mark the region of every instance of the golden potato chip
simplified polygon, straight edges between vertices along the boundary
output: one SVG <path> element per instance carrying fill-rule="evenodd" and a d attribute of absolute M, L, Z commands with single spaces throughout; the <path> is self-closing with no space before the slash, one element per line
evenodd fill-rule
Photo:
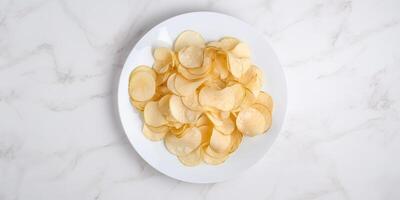
<path fill-rule="evenodd" d="M 229 135 L 234 131 L 236 127 L 235 126 L 235 121 L 230 117 L 227 118 L 222 121 L 222 125 L 218 126 L 215 126 L 215 130 L 216 129 L 220 132 L 225 135 Z"/>
<path fill-rule="evenodd" d="M 200 147 L 199 147 L 190 153 L 186 155 L 182 156 L 178 156 L 179 161 L 186 166 L 192 167 L 195 166 L 199 165 L 202 161 L 202 152 Z"/>
<path fill-rule="evenodd" d="M 150 140 L 153 141 L 159 141 L 163 139 L 164 139 L 165 135 L 167 134 L 169 129 L 167 128 L 165 132 L 156 132 L 149 128 L 148 125 L 144 124 L 143 125 L 143 129 L 142 131 L 145 137 Z"/>
<path fill-rule="evenodd" d="M 195 125 L 196 127 L 207 126 L 212 126 L 211 122 L 208 118 L 207 116 L 202 114 L 197 121 Z"/>
<path fill-rule="evenodd" d="M 172 95 L 170 99 L 170 101 L 169 106 L 171 115 L 177 122 L 184 123 L 192 123 L 194 122 L 200 117 L 201 113 L 202 112 L 199 112 L 193 111 L 189 109 L 184 105 L 179 97 L 175 95 Z"/>
<path fill-rule="evenodd" d="M 155 60 L 154 65 L 153 63 L 153 68 L 157 73 L 161 74 L 167 72 L 172 65 L 174 64 L 173 62 L 173 58 L 174 54 L 173 53 L 169 48 L 162 47 L 160 48 L 156 48 L 154 51 L 153 56 Z"/>
<path fill-rule="evenodd" d="M 212 41 L 210 42 L 209 42 L 205 45 L 208 47 L 221 48 L 221 43 L 218 41 Z"/>
<path fill-rule="evenodd" d="M 231 73 L 232 74 L 234 78 L 238 79 L 242 76 L 243 70 L 242 64 L 241 60 L 232 54 L 228 54 L 228 68 Z"/>
<path fill-rule="evenodd" d="M 194 46 L 199 47 L 201 48 L 205 46 L 205 41 L 202 36 L 199 33 L 189 30 L 182 32 L 177 38 L 175 41 L 174 46 L 174 50 L 178 52 L 179 51 L 183 48 L 190 46 Z"/>
<path fill-rule="evenodd" d="M 241 142 L 242 142 L 243 134 L 238 131 L 234 131 L 231 136 L 232 138 L 232 142 L 230 151 L 231 153 L 237 150 Z"/>
<path fill-rule="evenodd" d="M 158 107 L 161 114 L 169 121 L 171 121 L 172 120 L 168 118 L 172 116 L 169 115 L 171 115 L 170 113 L 169 102 L 172 95 L 168 94 L 170 95 L 166 95 L 161 98 L 158 102 Z"/>
<path fill-rule="evenodd" d="M 221 79 L 226 79 L 228 77 L 229 73 L 227 63 L 227 59 L 225 54 L 217 54 L 214 63 L 214 70 L 217 75 Z"/>
<path fill-rule="evenodd" d="M 256 102 L 256 97 L 250 90 L 246 89 L 245 90 L 245 96 L 243 100 L 240 105 L 240 110 L 241 110 L 245 109 L 249 107 Z"/>
<path fill-rule="evenodd" d="M 227 87 L 221 90 L 215 88 L 209 87 L 205 87 L 200 90 L 199 97 L 199 103 L 204 106 L 209 106 L 224 111 L 229 111 L 233 109 L 235 102 L 235 91 L 231 88 L 233 87 Z"/>
<path fill-rule="evenodd" d="M 183 104 L 188 108 L 194 111 L 201 111 L 203 110 L 201 104 L 200 106 L 198 98 L 198 94 L 197 92 L 193 92 L 191 95 L 187 96 L 183 96 L 181 97 L 182 101 Z"/>
<path fill-rule="evenodd" d="M 231 53 L 235 55 L 236 57 L 241 58 L 249 58 L 250 56 L 251 55 L 249 46 L 246 43 L 240 42 L 231 50 Z"/>
<path fill-rule="evenodd" d="M 257 104 L 257 103 L 250 106 L 258 110 L 262 113 L 265 118 L 266 122 L 263 132 L 265 132 L 271 127 L 272 123 L 272 118 L 270 110 L 265 106 L 260 104 Z"/>
<path fill-rule="evenodd" d="M 203 155 L 202 153 L 203 158 L 203 161 L 208 164 L 213 165 L 218 165 L 223 163 L 229 156 L 229 154 L 225 155 L 227 156 L 219 157 L 219 158 L 211 156 L 203 150 Z"/>
<path fill-rule="evenodd" d="M 154 71 L 151 68 L 147 67 L 150 70 L 142 70 L 146 67 L 140 67 L 139 71 L 135 70 L 131 73 L 129 80 L 129 93 L 131 98 L 136 101 L 144 101 L 149 100 L 154 96 L 156 89 L 156 80 L 154 74 L 153 76 Z"/>
<path fill-rule="evenodd" d="M 195 46 L 189 46 L 180 50 L 178 54 L 178 58 L 180 63 L 186 68 L 196 68 L 200 67 L 203 63 L 203 49 Z"/>
<path fill-rule="evenodd" d="M 213 112 L 212 112 L 208 111 L 210 112 L 205 112 L 206 115 L 209 120 L 210 121 L 216 126 L 221 126 L 223 125 L 223 121 L 219 115 L 217 114 L 219 113 Z"/>
<path fill-rule="evenodd" d="M 171 127 L 170 129 L 170 133 L 174 135 L 179 138 L 183 136 L 184 131 L 189 127 L 187 124 L 185 124 L 180 127 Z"/>
<path fill-rule="evenodd" d="M 164 125 L 166 125 L 168 122 L 165 118 L 161 113 L 159 109 L 158 104 L 157 102 L 152 101 L 147 103 L 144 109 L 144 119 L 145 123 L 151 126 L 158 127 Z"/>
<path fill-rule="evenodd" d="M 207 73 L 206 73 L 199 75 L 195 75 L 191 73 L 188 70 L 190 69 L 187 69 L 181 65 L 180 64 L 177 68 L 177 70 L 179 73 L 180 74 L 184 77 L 189 80 L 194 80 L 206 77 L 207 75 Z"/>
<path fill-rule="evenodd" d="M 230 149 L 231 143 L 231 139 L 232 139 L 231 135 L 225 135 L 219 131 L 215 128 L 214 128 L 211 135 L 210 142 L 210 148 L 212 148 L 215 152 L 220 153 L 228 152 Z"/>
<path fill-rule="evenodd" d="M 165 145 L 169 152 L 175 155 L 179 156 L 183 156 L 188 154 L 197 148 L 201 143 L 201 133 L 199 129 L 195 127 L 190 127 L 192 128 L 189 128 L 184 131 L 184 135 L 180 138 L 179 138 L 172 134 L 168 134 L 165 138 Z"/>
<path fill-rule="evenodd" d="M 256 102 L 254 102 L 265 106 L 270 110 L 271 113 L 273 110 L 273 101 L 271 96 L 267 93 L 263 91 L 261 91 L 257 97 Z"/>
<path fill-rule="evenodd" d="M 213 129 L 212 126 L 208 125 L 203 125 L 198 127 L 202 135 L 202 137 L 201 144 L 204 145 L 208 145 L 210 140 Z"/>
<path fill-rule="evenodd" d="M 243 133 L 244 135 L 249 136 L 254 136 L 263 133 L 266 126 L 267 122 L 263 114 L 258 110 L 254 108 L 250 107 L 240 111 L 236 119 L 236 125 L 239 131 Z"/>
<path fill-rule="evenodd" d="M 147 102 L 148 101 L 134 101 L 134 100 L 130 98 L 130 101 L 132 105 L 136 108 L 141 111 L 143 111 L 145 106 Z"/>
<path fill-rule="evenodd" d="M 178 93 L 182 96 L 187 96 L 192 95 L 195 91 L 204 81 L 205 80 L 201 79 L 196 81 L 190 81 L 186 79 L 182 76 L 178 74 L 175 79 L 175 88 Z"/>
<path fill-rule="evenodd" d="M 248 70 L 239 80 L 239 82 L 240 82 L 256 96 L 258 96 L 262 86 L 262 75 L 257 71 L 259 71 L 257 67 L 253 65 Z"/>
<path fill-rule="evenodd" d="M 239 44 L 240 41 L 236 38 L 232 37 L 223 37 L 223 38 L 219 40 L 220 46 L 221 49 L 229 51 L 233 49 L 237 44 Z"/>
<path fill-rule="evenodd" d="M 172 71 L 168 71 L 162 74 L 158 74 L 156 80 L 156 85 L 159 86 L 165 83 L 166 83 L 166 82 L 173 72 Z"/>
<path fill-rule="evenodd" d="M 180 95 L 178 91 L 177 91 L 175 87 L 176 73 L 174 73 L 168 78 L 167 83 L 167 87 L 170 91 L 176 95 Z"/>

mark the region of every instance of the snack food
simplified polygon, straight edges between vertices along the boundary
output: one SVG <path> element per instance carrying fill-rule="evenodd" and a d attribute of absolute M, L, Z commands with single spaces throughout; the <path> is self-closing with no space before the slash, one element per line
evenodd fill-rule
<path fill-rule="evenodd" d="M 217 41 L 211 41 L 207 43 L 199 33 L 189 30 L 181 33 L 177 38 L 172 49 L 164 47 L 156 48 L 153 53 L 154 63 L 152 67 L 142 65 L 135 68 L 131 73 L 129 81 L 129 90 L 130 100 L 133 106 L 143 113 L 144 124 L 143 129 L 144 136 L 153 142 L 163 140 L 167 150 L 172 154 L 176 155 L 180 162 L 187 166 L 195 166 L 203 162 L 212 165 L 222 164 L 234 152 L 239 148 L 243 136 L 251 137 L 267 132 L 271 126 L 272 122 L 273 101 L 271 96 L 266 91 L 261 91 L 263 80 L 262 71 L 251 62 L 251 50 L 247 44 L 234 37 L 224 37 Z"/>

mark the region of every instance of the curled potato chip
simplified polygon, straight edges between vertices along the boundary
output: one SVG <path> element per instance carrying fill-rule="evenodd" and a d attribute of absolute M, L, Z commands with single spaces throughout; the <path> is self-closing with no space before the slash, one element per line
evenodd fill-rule
<path fill-rule="evenodd" d="M 198 127 L 202 135 L 202 137 L 201 144 L 204 145 L 208 145 L 210 140 L 213 129 L 212 126 L 208 125 L 203 125 Z"/>
<path fill-rule="evenodd" d="M 219 47 L 225 50 L 229 51 L 233 49 L 237 44 L 239 44 L 240 41 L 236 38 L 232 37 L 224 37 L 219 40 L 220 45 Z"/>
<path fill-rule="evenodd" d="M 212 148 L 215 152 L 220 153 L 228 152 L 230 150 L 231 142 L 232 137 L 229 135 L 225 135 L 216 129 L 214 128 L 211 135 L 210 142 L 210 148 Z"/>
<path fill-rule="evenodd" d="M 243 134 L 238 131 L 233 131 L 235 132 L 231 135 L 232 139 L 232 142 L 230 151 L 231 153 L 237 150 L 241 142 L 242 142 Z"/>
<path fill-rule="evenodd" d="M 148 101 L 135 101 L 132 99 L 130 99 L 131 104 L 136 108 L 141 111 L 143 111 L 145 106 L 147 102 Z"/>
<path fill-rule="evenodd" d="M 201 66 L 203 62 L 203 49 L 195 46 L 189 46 L 180 50 L 178 56 L 179 61 L 184 67 L 189 68 L 197 68 Z"/>
<path fill-rule="evenodd" d="M 245 74 L 245 75 L 240 78 L 239 81 L 240 82 L 256 96 L 258 96 L 262 86 L 262 76 L 259 71 L 259 69 L 255 66 L 254 65 L 250 67 Z"/>
<path fill-rule="evenodd" d="M 232 54 L 233 54 L 237 57 L 242 58 L 249 58 L 250 56 L 251 55 L 249 46 L 246 43 L 240 42 L 231 50 Z"/>
<path fill-rule="evenodd" d="M 186 166 L 187 166 L 191 167 L 199 165 L 202 161 L 202 152 L 201 147 L 199 147 L 190 153 L 186 155 L 182 156 L 178 156 L 179 161 Z"/>
<path fill-rule="evenodd" d="M 207 75 L 207 73 L 206 73 L 199 75 L 195 75 L 189 72 L 188 69 L 187 69 L 181 65 L 180 64 L 177 68 L 177 70 L 179 73 L 180 74 L 184 77 L 189 80 L 194 80 L 206 77 Z"/>
<path fill-rule="evenodd" d="M 173 67 L 173 59 L 174 55 L 172 51 L 168 48 L 162 47 L 160 48 L 156 48 L 154 51 L 153 56 L 155 60 L 154 65 L 153 63 L 153 68 L 157 73 L 161 74 L 167 72 L 172 65 Z"/>
<path fill-rule="evenodd" d="M 242 76 L 243 70 L 242 63 L 240 59 L 236 57 L 232 54 L 228 54 L 228 58 L 229 70 L 233 76 L 234 78 L 238 79 Z"/>
<path fill-rule="evenodd" d="M 229 111 L 234 108 L 235 101 L 234 97 L 235 95 L 235 91 L 231 88 L 233 87 L 227 87 L 221 90 L 215 88 L 209 87 L 205 87 L 200 90 L 199 97 L 199 101 L 201 105 L 206 106 L 214 107 L 215 108 L 224 111 Z"/>
<path fill-rule="evenodd" d="M 195 125 L 196 127 L 207 126 L 212 126 L 211 122 L 208 118 L 207 116 L 202 114 L 197 121 Z"/>
<path fill-rule="evenodd" d="M 214 70 L 217 76 L 219 76 L 220 79 L 226 79 L 228 77 L 229 73 L 227 63 L 227 59 L 225 54 L 217 54 L 214 63 Z"/>
<path fill-rule="evenodd" d="M 159 111 L 158 103 L 153 101 L 147 103 L 144 109 L 144 120 L 146 123 L 147 124 L 151 126 L 158 127 L 164 125 L 166 125 L 168 122 L 163 115 L 162 116 L 160 109 Z"/>
<path fill-rule="evenodd" d="M 170 133 L 174 135 L 179 138 L 183 136 L 184 131 L 189 127 L 187 126 L 189 125 L 185 124 L 179 127 L 171 127 L 170 129 Z"/>
<path fill-rule="evenodd" d="M 208 164 L 213 165 L 218 165 L 223 163 L 229 156 L 229 154 L 226 155 L 221 157 L 214 157 L 212 156 L 204 150 L 203 151 L 203 155 L 202 153 L 203 159 L 203 161 Z M 209 146 L 208 149 L 210 149 Z"/>
<path fill-rule="evenodd" d="M 177 38 L 175 41 L 174 46 L 175 51 L 179 51 L 183 48 L 187 47 L 188 46 L 194 46 L 199 47 L 201 48 L 205 46 L 205 40 L 199 33 L 189 30 L 182 32 Z"/>
<path fill-rule="evenodd" d="M 168 78 L 167 83 L 167 87 L 170 91 L 176 95 L 180 95 L 180 94 L 176 89 L 175 87 L 176 73 L 174 73 Z"/>
<path fill-rule="evenodd" d="M 195 81 L 190 81 L 186 79 L 182 76 L 178 74 L 175 79 L 175 88 L 178 93 L 182 96 L 188 96 L 192 95 L 195 91 L 204 81 L 203 79 Z"/>
<path fill-rule="evenodd" d="M 263 105 L 269 109 L 271 113 L 273 110 L 273 101 L 271 96 L 267 93 L 263 91 L 261 91 L 257 97 L 256 102 L 257 103 Z"/>
<path fill-rule="evenodd" d="M 200 117 L 201 113 L 202 112 L 199 112 L 193 111 L 187 108 L 182 102 L 181 98 L 175 95 L 172 95 L 170 99 L 169 106 L 171 115 L 177 122 L 184 123 L 192 123 L 194 122 Z"/>
<path fill-rule="evenodd" d="M 156 77 L 154 72 L 151 68 L 142 66 L 143 67 L 138 68 L 138 70 L 134 70 L 131 74 L 129 80 L 129 93 L 131 98 L 136 101 L 145 101 L 149 100 L 154 96 L 156 89 Z"/>
<path fill-rule="evenodd" d="M 272 118 L 270 110 L 265 106 L 260 104 L 256 104 L 258 103 L 252 105 L 252 107 L 256 109 L 262 113 L 266 121 L 266 122 L 263 132 L 265 132 L 271 127 L 272 123 Z"/>
<path fill-rule="evenodd" d="M 249 107 L 253 104 L 254 104 L 256 100 L 256 96 L 250 91 L 251 90 L 245 89 L 245 96 L 243 100 L 240 105 L 240 110 L 243 110 Z"/>
<path fill-rule="evenodd" d="M 200 104 L 199 105 L 198 94 L 197 92 L 193 92 L 191 95 L 187 96 L 183 96 L 181 97 L 182 101 L 183 104 L 188 108 L 194 111 L 201 111 L 203 110 Z"/>
<path fill-rule="evenodd" d="M 223 120 L 221 125 L 219 126 L 215 126 L 215 130 L 216 129 L 220 132 L 225 135 L 230 135 L 234 131 L 236 127 L 235 126 L 235 121 L 230 117 L 227 118 Z"/>
<path fill-rule="evenodd" d="M 166 128 L 165 131 L 157 132 L 150 128 L 149 127 L 149 126 L 145 124 L 143 125 L 143 129 L 142 131 L 145 137 L 150 140 L 153 141 L 159 141 L 163 139 L 170 129 Z"/>
<path fill-rule="evenodd" d="M 184 135 L 180 138 L 179 138 L 172 134 L 168 134 L 165 138 L 165 145 L 169 152 L 175 155 L 179 156 L 183 156 L 188 154 L 197 148 L 201 143 L 201 133 L 199 129 L 195 127 L 190 127 L 192 128 L 189 128 L 184 131 Z"/>
<path fill-rule="evenodd" d="M 221 126 L 223 125 L 223 121 L 218 114 L 219 113 L 213 112 L 207 112 L 205 113 L 208 119 L 216 126 Z"/>
<path fill-rule="evenodd" d="M 254 136 L 262 133 L 266 130 L 265 129 L 267 122 L 263 114 L 258 110 L 252 107 L 250 107 L 240 111 L 236 119 L 236 125 L 239 131 L 241 131 L 244 135 L 249 136 Z"/>

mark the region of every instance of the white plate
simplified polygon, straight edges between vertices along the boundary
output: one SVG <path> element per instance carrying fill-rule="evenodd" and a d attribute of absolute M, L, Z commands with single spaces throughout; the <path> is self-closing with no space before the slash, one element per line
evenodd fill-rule
<path fill-rule="evenodd" d="M 270 46 L 261 34 L 247 24 L 233 17 L 217 13 L 209 12 L 194 12 L 180 15 L 171 18 L 157 25 L 144 35 L 137 43 L 128 57 L 125 64 L 120 77 L 118 96 L 118 104 L 120 117 L 127 136 L 131 144 L 142 158 L 154 168 L 166 175 L 186 182 L 205 183 L 220 182 L 239 174 L 260 160 L 270 147 L 276 138 L 281 129 L 285 117 L 286 109 L 286 82 L 284 74 L 276 56 Z M 131 105 L 129 101 L 128 88 L 128 81 L 130 73 L 137 65 L 145 64 L 152 67 L 153 59 L 151 53 L 153 47 L 164 46 L 171 46 L 176 36 L 184 30 L 193 30 L 201 33 L 206 40 L 216 40 L 224 36 L 231 36 L 236 37 L 250 45 L 252 52 L 252 58 L 255 64 L 263 70 L 265 81 L 263 89 L 269 92 L 273 98 L 275 105 L 273 115 L 273 123 L 271 129 L 265 134 L 251 138 L 245 137 L 238 150 L 223 164 L 216 166 L 212 166 L 204 164 L 196 167 L 185 167 L 172 155 L 166 150 L 162 142 L 152 142 L 145 138 L 141 131 L 143 122 L 138 113 Z"/>

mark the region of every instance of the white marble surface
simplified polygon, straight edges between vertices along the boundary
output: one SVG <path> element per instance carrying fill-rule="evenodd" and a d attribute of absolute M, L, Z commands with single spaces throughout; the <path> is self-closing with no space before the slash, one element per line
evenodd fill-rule
<path fill-rule="evenodd" d="M 335 200 L 339 199 L 364 200 L 400 200 L 400 0 L 330 0 L 292 1 L 286 0 L 248 1 L 216 0 L 203 1 L 173 0 L 169 1 L 151 0 L 83 1 L 19 0 L 0 0 L 0 200 L 35 199 L 206 199 Z M 251 24 L 264 34 L 271 43 L 282 63 L 288 80 L 289 100 L 287 123 L 275 144 L 260 162 L 241 176 L 223 183 L 204 185 L 188 184 L 168 178 L 148 166 L 129 145 L 119 122 L 115 102 L 117 80 L 124 60 L 134 44 L 144 32 L 164 19 L 181 13 L 200 10 L 209 10 L 231 14 Z"/>

